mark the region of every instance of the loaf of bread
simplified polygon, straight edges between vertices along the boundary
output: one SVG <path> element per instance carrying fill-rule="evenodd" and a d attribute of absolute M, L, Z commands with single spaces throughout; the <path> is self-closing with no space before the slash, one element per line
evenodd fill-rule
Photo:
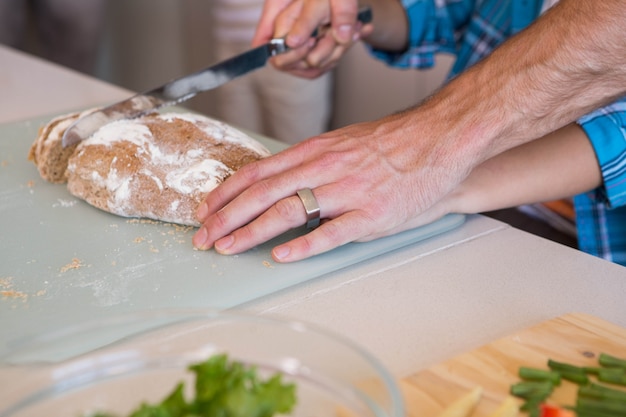
<path fill-rule="evenodd" d="M 199 226 L 194 214 L 197 208 L 211 190 L 244 165 L 268 156 L 270 152 L 260 143 L 242 132 L 226 124 L 200 115 L 188 113 L 174 113 L 160 114 L 156 113 L 135 119 L 116 121 L 103 126 L 89 138 L 72 147 L 62 148 L 61 139 L 64 131 L 79 115 L 75 114 L 55 119 L 42 129 L 31 149 L 29 157 L 36 164 L 42 177 L 51 182 L 66 182 L 70 193 L 105 211 L 125 217 L 141 217 L 186 225 Z"/>

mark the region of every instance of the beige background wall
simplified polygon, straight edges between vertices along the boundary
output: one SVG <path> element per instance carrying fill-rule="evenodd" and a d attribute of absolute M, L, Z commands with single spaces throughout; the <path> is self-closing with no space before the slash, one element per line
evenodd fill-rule
<path fill-rule="evenodd" d="M 211 0 L 141 0 L 119 1 L 110 0 L 107 12 L 107 26 L 97 74 L 101 78 L 136 91 L 141 91 L 163 83 L 168 80 L 202 68 L 214 62 L 212 55 L 211 26 Z M 391 69 L 371 58 L 361 45 L 356 45 L 335 71 L 335 97 L 332 128 L 352 123 L 377 118 L 417 103 L 438 87 L 444 78 L 450 63 L 450 58 L 442 56 L 436 69 L 425 71 Z M 210 93 L 204 93 L 189 102 L 189 107 L 207 114 L 212 115 L 215 104 Z"/>

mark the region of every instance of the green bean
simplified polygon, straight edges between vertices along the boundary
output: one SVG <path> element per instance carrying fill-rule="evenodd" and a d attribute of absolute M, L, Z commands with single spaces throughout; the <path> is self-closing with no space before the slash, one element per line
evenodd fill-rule
<path fill-rule="evenodd" d="M 577 372 L 572 372 L 563 371 L 559 372 L 562 378 L 570 381 L 578 385 L 588 385 L 590 382 L 589 378 L 586 374 L 582 374 Z"/>
<path fill-rule="evenodd" d="M 598 380 L 604 382 L 610 383 L 618 385 L 626 386 L 626 369 L 620 368 L 604 368 L 599 371 L 598 376 Z"/>
<path fill-rule="evenodd" d="M 621 368 L 626 369 L 626 359 L 618 358 L 611 355 L 605 353 L 601 353 L 598 358 L 600 365 L 604 366 L 605 367 L 617 367 Z"/>
<path fill-rule="evenodd" d="M 528 400 L 542 400 L 548 397 L 553 391 L 554 385 L 548 381 L 524 381 L 512 385 L 510 389 L 510 393 L 515 396 L 521 398 Z"/>
<path fill-rule="evenodd" d="M 585 385 L 589 383 L 589 379 L 584 369 L 584 368 L 561 362 L 558 362 L 550 359 L 548 361 L 548 365 L 551 370 L 559 373 L 563 379 L 566 379 L 579 385 Z"/>
<path fill-rule="evenodd" d="M 561 377 L 559 373 L 554 371 L 547 370 L 528 367 L 520 367 L 518 373 L 519 377 L 525 380 L 534 381 L 547 381 L 551 382 L 555 386 L 560 385 L 561 381 Z"/>
<path fill-rule="evenodd" d="M 623 402 L 605 399 L 601 400 L 583 397 L 578 397 L 576 404 L 576 410 L 585 413 L 603 413 L 617 417 L 626 417 L 626 406 Z"/>
<path fill-rule="evenodd" d="M 598 367 L 583 367 L 584 372 L 587 374 L 596 375 L 596 376 L 598 375 L 600 370 L 604 368 Z"/>
<path fill-rule="evenodd" d="M 549 359 L 548 362 L 548 367 L 552 370 L 560 373 L 561 372 L 579 373 L 583 374 L 585 373 L 584 368 L 572 365 L 567 363 L 559 362 Z"/>
<path fill-rule="evenodd" d="M 520 411 L 528 413 L 529 417 L 539 417 L 541 413 L 540 406 L 544 399 L 538 398 L 533 398 L 535 399 L 530 399 L 523 403 L 521 407 L 520 406 Z"/>
<path fill-rule="evenodd" d="M 588 386 L 580 387 L 578 391 L 578 397 L 582 397 L 600 399 L 611 399 L 611 400 L 624 402 L 626 405 L 626 392 L 608 387 L 607 386 L 593 383 Z"/>

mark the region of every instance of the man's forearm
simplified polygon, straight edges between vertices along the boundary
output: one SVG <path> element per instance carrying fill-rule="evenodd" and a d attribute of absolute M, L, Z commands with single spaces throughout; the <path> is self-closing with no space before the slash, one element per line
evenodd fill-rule
<path fill-rule="evenodd" d="M 626 92 L 626 37 L 623 30 L 626 19 L 626 2 L 618 0 L 563 0 L 527 29 L 505 43 L 490 56 L 451 82 L 422 106 L 417 108 L 416 118 L 425 117 L 433 123 L 445 118 L 447 131 L 443 139 L 449 139 L 448 143 L 441 143 L 441 153 L 445 154 L 461 152 L 473 166 L 503 151 L 542 136 L 561 127 L 594 109 L 615 100 Z"/>
<path fill-rule="evenodd" d="M 529 33 L 513 39 L 514 44 L 498 59 L 515 63 L 515 59 L 521 60 L 521 65 L 513 64 L 509 71 L 513 84 L 508 90 L 510 102 L 517 105 L 512 110 L 519 114 L 520 120 L 512 132 L 514 136 L 527 136 L 531 131 L 534 138 L 554 130 L 603 105 L 608 104 L 626 93 L 626 38 L 624 30 L 626 21 L 626 0 L 563 0 L 537 22 L 536 26 L 530 28 Z M 530 39 L 524 40 L 524 35 L 528 35 Z"/>

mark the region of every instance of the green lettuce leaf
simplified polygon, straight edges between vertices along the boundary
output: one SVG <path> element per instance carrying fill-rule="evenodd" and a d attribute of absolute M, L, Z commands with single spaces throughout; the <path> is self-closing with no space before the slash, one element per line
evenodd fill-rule
<path fill-rule="evenodd" d="M 247 366 L 240 362 L 229 360 L 226 354 L 222 354 L 209 357 L 206 361 L 189 366 L 189 370 L 195 374 L 195 397 L 188 402 L 184 397 L 184 383 L 180 382 L 168 396 L 161 402 L 157 404 L 142 403 L 129 417 L 271 417 L 277 414 L 287 414 L 291 412 L 296 403 L 296 386 L 292 383 L 283 383 L 281 374 L 277 373 L 266 380 L 259 379 L 256 367 Z M 98 413 L 91 417 L 116 417 L 105 413 Z"/>

